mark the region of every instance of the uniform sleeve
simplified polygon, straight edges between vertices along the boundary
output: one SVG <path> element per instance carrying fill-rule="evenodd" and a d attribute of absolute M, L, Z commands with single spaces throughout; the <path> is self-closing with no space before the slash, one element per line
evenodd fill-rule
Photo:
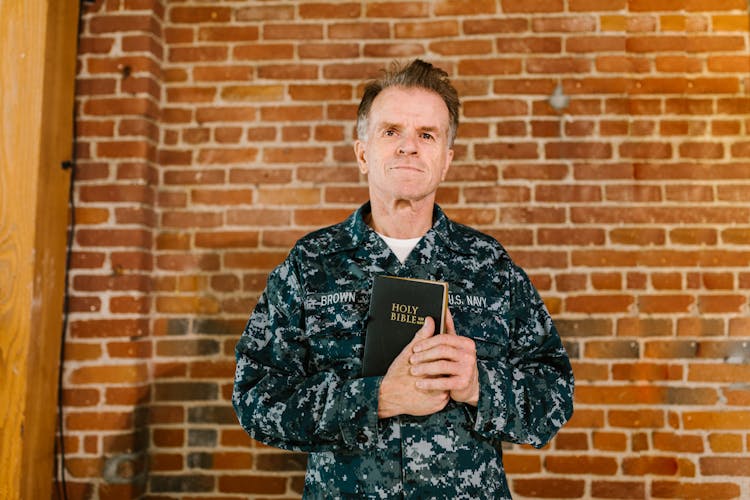
<path fill-rule="evenodd" d="M 308 350 L 304 335 L 304 297 L 291 256 L 269 275 L 267 287 L 256 306 L 236 347 L 236 368 L 232 401 L 241 426 L 255 439 L 275 447 L 299 451 L 328 451 L 344 449 L 367 449 L 377 441 L 377 411 L 379 387 L 382 377 L 373 377 L 345 380 L 332 371 L 307 373 L 306 362 Z"/>
<path fill-rule="evenodd" d="M 510 331 L 510 341 L 507 355 L 499 353 L 497 359 L 478 361 L 480 392 L 474 425 L 475 430 L 486 438 L 533 445 L 538 448 L 544 446 L 571 417 L 573 410 L 574 377 L 568 357 L 546 307 L 528 278 L 522 270 L 511 264 L 509 273 L 511 286 Z"/>

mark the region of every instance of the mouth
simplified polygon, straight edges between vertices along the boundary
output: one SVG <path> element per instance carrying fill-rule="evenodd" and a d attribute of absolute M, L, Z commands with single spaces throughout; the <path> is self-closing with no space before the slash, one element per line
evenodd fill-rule
<path fill-rule="evenodd" d="M 424 170 L 414 165 L 404 164 L 398 164 L 400 165 L 395 165 L 389 168 L 392 170 L 401 170 L 418 172 L 422 172 Z"/>

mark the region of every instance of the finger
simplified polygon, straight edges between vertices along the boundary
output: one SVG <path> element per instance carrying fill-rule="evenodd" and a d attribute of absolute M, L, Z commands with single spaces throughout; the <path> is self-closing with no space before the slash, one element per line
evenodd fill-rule
<path fill-rule="evenodd" d="M 474 351 L 474 342 L 470 339 L 466 337 L 455 335 L 435 335 L 428 338 L 423 339 L 416 343 L 415 344 L 413 349 L 415 353 L 429 350 L 442 345 L 447 345 L 461 350 Z"/>
<path fill-rule="evenodd" d="M 411 376 L 419 377 L 448 377 L 461 375 L 462 371 L 461 365 L 455 361 L 443 359 L 417 365 L 412 365 L 410 369 Z"/>
<path fill-rule="evenodd" d="M 452 345 L 444 344 L 440 344 L 428 349 L 418 351 L 411 355 L 410 359 L 410 363 L 413 364 L 425 363 L 440 360 L 444 360 L 455 361 L 462 357 L 463 354 L 461 350 Z"/>
<path fill-rule="evenodd" d="M 445 333 L 448 334 L 452 335 L 456 335 L 455 327 L 452 315 L 449 308 L 448 310 L 447 308 L 446 314 L 446 318 Z"/>
<path fill-rule="evenodd" d="M 451 391 L 464 389 L 466 387 L 467 379 L 463 377 L 455 376 L 451 376 L 447 377 L 425 378 L 419 379 L 416 383 L 417 389 L 424 391 Z"/>

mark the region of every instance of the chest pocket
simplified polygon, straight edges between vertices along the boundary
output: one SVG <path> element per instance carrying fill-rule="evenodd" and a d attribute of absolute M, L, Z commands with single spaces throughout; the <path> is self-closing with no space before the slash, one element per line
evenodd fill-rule
<path fill-rule="evenodd" d="M 501 358 L 505 358 L 508 354 L 510 338 L 509 333 L 512 324 L 508 314 L 497 313 L 465 305 L 457 305 L 450 308 L 454 318 L 457 332 L 461 335 L 471 338 L 475 343 L 477 358 L 481 360 L 489 360 Z"/>
<path fill-rule="evenodd" d="M 317 294 L 311 295 L 305 299 L 306 323 L 306 333 L 309 346 L 308 371 L 313 372 L 334 369 L 344 375 L 359 374 L 361 370 L 361 361 L 363 352 L 364 326 L 369 304 L 369 292 L 343 292 L 336 294 Z"/>

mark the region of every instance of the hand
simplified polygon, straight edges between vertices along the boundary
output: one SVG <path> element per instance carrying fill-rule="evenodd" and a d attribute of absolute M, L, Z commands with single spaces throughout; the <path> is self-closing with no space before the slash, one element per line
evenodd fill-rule
<path fill-rule="evenodd" d="M 419 378 L 416 385 L 418 389 L 429 391 L 448 391 L 452 400 L 463 402 L 474 406 L 478 404 L 479 392 L 478 373 L 475 344 L 473 340 L 456 334 L 452 314 L 448 311 L 446 317 L 446 333 L 442 335 L 436 335 L 424 338 L 415 343 L 413 347 L 414 354 L 410 357 L 412 375 Z"/>
<path fill-rule="evenodd" d="M 449 390 L 428 390 L 417 388 L 421 378 L 411 374 L 412 367 L 409 360 L 414 354 L 413 347 L 417 343 L 433 336 L 434 332 L 434 321 L 428 317 L 422 327 L 418 330 L 413 339 L 402 351 L 391 364 L 380 386 L 378 405 L 378 418 L 385 418 L 401 414 L 420 416 L 428 415 L 439 411 L 445 407 L 450 399 Z"/>

